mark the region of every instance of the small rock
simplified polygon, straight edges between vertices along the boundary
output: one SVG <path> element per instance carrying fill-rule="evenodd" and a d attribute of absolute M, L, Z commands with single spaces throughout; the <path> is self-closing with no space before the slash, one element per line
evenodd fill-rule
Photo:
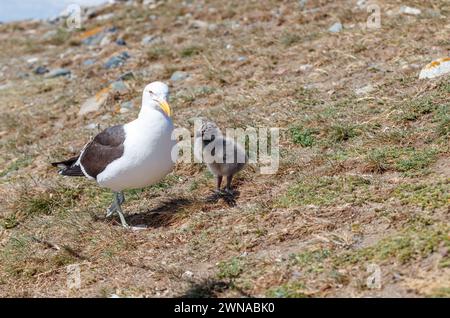
<path fill-rule="evenodd" d="M 401 6 L 399 12 L 402 14 L 415 15 L 419 15 L 421 14 L 421 10 L 420 9 L 407 6 Z"/>
<path fill-rule="evenodd" d="M 95 62 L 95 60 L 91 59 L 89 59 L 83 62 L 84 67 L 85 66 L 90 66 L 94 64 Z"/>
<path fill-rule="evenodd" d="M 183 273 L 181 277 L 182 279 L 187 280 L 191 280 L 193 278 L 194 274 L 194 273 L 190 271 L 187 271 Z"/>
<path fill-rule="evenodd" d="M 172 75 L 170 79 L 170 80 L 175 81 L 179 81 L 187 79 L 190 75 L 188 73 L 181 71 L 175 71 Z"/>
<path fill-rule="evenodd" d="M 127 109 L 129 110 L 134 108 L 134 103 L 131 101 L 128 101 L 121 103 L 121 109 Z"/>
<path fill-rule="evenodd" d="M 39 58 L 37 57 L 33 57 L 26 60 L 28 61 L 25 61 L 29 64 L 33 64 L 39 61 Z"/>
<path fill-rule="evenodd" d="M 60 121 L 56 122 L 52 125 L 56 128 L 59 129 L 63 129 L 65 127 L 64 122 Z"/>
<path fill-rule="evenodd" d="M 197 121 L 200 122 L 207 120 L 207 118 L 202 116 L 198 117 L 192 117 L 187 120 L 187 121 L 190 125 L 194 125 Z"/>
<path fill-rule="evenodd" d="M 124 39 L 120 38 L 118 39 L 117 39 L 115 43 L 118 45 L 122 46 L 126 46 L 126 41 Z"/>
<path fill-rule="evenodd" d="M 237 59 L 238 62 L 243 62 L 247 60 L 247 57 L 243 56 L 239 56 Z"/>
<path fill-rule="evenodd" d="M 98 111 L 102 105 L 106 102 L 107 99 L 109 94 L 110 89 L 109 87 L 104 89 L 103 89 L 97 93 L 94 97 L 92 97 L 85 101 L 86 102 L 82 105 L 78 114 L 80 116 L 84 115 L 89 113 Z"/>
<path fill-rule="evenodd" d="M 367 5 L 368 0 L 358 0 L 356 5 L 358 5 L 356 6 L 360 9 L 365 9 Z"/>
<path fill-rule="evenodd" d="M 129 228 L 133 231 L 140 231 L 148 229 L 149 228 L 145 225 L 139 225 L 135 226 L 132 226 Z"/>
<path fill-rule="evenodd" d="M 114 17 L 115 16 L 114 13 L 110 13 L 106 14 L 100 15 L 96 17 L 96 20 L 101 21 L 109 20 L 110 19 Z"/>
<path fill-rule="evenodd" d="M 67 69 L 61 68 L 57 69 L 55 69 L 51 71 L 44 76 L 47 78 L 53 78 L 62 76 L 66 76 L 71 74 L 71 71 Z"/>
<path fill-rule="evenodd" d="M 304 65 L 300 65 L 298 69 L 298 71 L 303 72 L 305 72 L 313 68 L 313 66 L 309 64 L 302 64 Z"/>
<path fill-rule="evenodd" d="M 0 85 L 0 90 L 4 90 L 13 86 L 11 83 L 5 83 L 7 84 Z"/>
<path fill-rule="evenodd" d="M 441 76 L 450 73 L 450 57 L 445 57 L 447 58 L 443 58 L 436 60 L 435 60 L 425 66 L 421 71 L 419 75 L 419 79 L 429 79 Z"/>
<path fill-rule="evenodd" d="M 94 130 L 98 128 L 98 124 L 96 123 L 91 123 L 85 126 L 85 128 L 89 130 Z"/>
<path fill-rule="evenodd" d="M 33 72 L 38 75 L 41 75 L 49 72 L 48 68 L 44 66 L 38 66 Z"/>
<path fill-rule="evenodd" d="M 374 91 L 376 89 L 370 84 L 369 84 L 365 86 L 357 89 L 355 90 L 355 94 L 359 96 L 365 95 L 370 93 Z"/>
<path fill-rule="evenodd" d="M 156 36 L 148 35 L 150 36 L 146 36 L 142 39 L 141 44 L 144 45 L 148 45 L 155 41 L 157 38 Z"/>
<path fill-rule="evenodd" d="M 124 64 L 126 60 L 130 57 L 128 53 L 126 52 L 124 52 L 120 54 L 112 57 L 104 64 L 104 67 L 107 69 L 116 68 Z"/>
<path fill-rule="evenodd" d="M 116 81 L 111 84 L 111 90 L 120 94 L 125 94 L 128 92 L 128 88 L 126 84 L 123 81 L 119 80 L 120 81 Z"/>
<path fill-rule="evenodd" d="M 126 81 L 130 80 L 135 79 L 135 76 L 133 72 L 132 71 L 128 71 L 130 72 L 127 72 L 119 76 L 117 80 L 121 80 Z"/>
<path fill-rule="evenodd" d="M 107 35 L 103 37 L 100 42 L 99 45 L 103 47 L 108 45 L 112 42 L 111 35 Z"/>
<path fill-rule="evenodd" d="M 337 22 L 333 24 L 328 30 L 330 32 L 334 33 L 338 33 L 342 31 L 343 27 L 341 23 L 339 22 Z"/>
<path fill-rule="evenodd" d="M 200 29 L 207 28 L 209 24 L 206 22 L 199 20 L 195 20 L 191 21 L 191 22 L 189 27 L 195 29 Z"/>

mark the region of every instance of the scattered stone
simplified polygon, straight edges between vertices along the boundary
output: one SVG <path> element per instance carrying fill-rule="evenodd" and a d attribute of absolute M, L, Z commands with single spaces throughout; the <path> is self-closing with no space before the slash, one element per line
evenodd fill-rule
<path fill-rule="evenodd" d="M 126 108 L 120 108 L 119 110 L 119 114 L 120 112 L 121 114 L 129 112 L 130 110 Z"/>
<path fill-rule="evenodd" d="M 95 18 L 97 19 L 95 20 L 102 21 L 108 20 L 114 17 L 115 16 L 114 13 L 109 13 L 101 15 L 100 15 Z"/>
<path fill-rule="evenodd" d="M 38 75 L 41 75 L 49 72 L 48 68 L 44 66 L 37 66 L 39 67 L 35 68 L 33 72 Z"/>
<path fill-rule="evenodd" d="M 239 56 L 237 59 L 238 62 L 243 62 L 247 60 L 247 57 L 243 56 Z"/>
<path fill-rule="evenodd" d="M 112 42 L 111 35 L 108 34 L 108 35 L 103 36 L 103 37 L 100 42 L 99 45 L 103 47 L 108 45 Z"/>
<path fill-rule="evenodd" d="M 187 120 L 190 125 L 194 125 L 196 121 L 201 122 L 207 120 L 207 118 L 202 116 L 197 117 L 197 116 L 193 117 L 192 117 Z"/>
<path fill-rule="evenodd" d="M 107 69 L 116 68 L 124 64 L 127 59 L 130 58 L 129 54 L 126 52 L 124 52 L 120 54 L 112 57 L 104 64 L 104 67 Z"/>
<path fill-rule="evenodd" d="M 135 231 L 140 231 L 148 229 L 148 226 L 144 224 L 141 225 L 133 226 L 130 227 L 130 230 Z"/>
<path fill-rule="evenodd" d="M 39 61 L 39 58 L 37 57 L 33 57 L 26 60 L 28 61 L 25 61 L 29 64 L 33 64 Z"/>
<path fill-rule="evenodd" d="M 143 45 L 147 45 L 152 43 L 156 38 L 156 36 L 155 36 L 149 35 L 151 36 L 146 36 L 142 39 L 141 44 Z"/>
<path fill-rule="evenodd" d="M 312 69 L 313 67 L 312 65 L 308 64 L 302 64 L 304 65 L 300 65 L 298 69 L 298 71 L 303 72 L 305 72 Z"/>
<path fill-rule="evenodd" d="M 95 60 L 91 59 L 89 59 L 83 62 L 84 67 L 85 66 L 90 66 L 94 64 L 95 62 Z"/>
<path fill-rule="evenodd" d="M 54 78 L 62 76 L 66 76 L 71 74 L 71 71 L 67 69 L 63 68 L 58 68 L 60 69 L 55 69 L 51 71 L 44 76 L 47 78 Z"/>
<path fill-rule="evenodd" d="M 365 95 L 370 93 L 374 91 L 376 89 L 370 84 L 367 85 L 359 88 L 355 90 L 355 94 L 359 96 Z"/>
<path fill-rule="evenodd" d="M 121 94 L 125 94 L 128 92 L 128 88 L 126 84 L 123 81 L 119 80 L 120 81 L 116 81 L 111 84 L 111 90 L 114 92 Z"/>
<path fill-rule="evenodd" d="M 12 85 L 11 83 L 5 83 L 7 84 L 0 85 L 0 90 L 4 90 L 13 86 Z"/>
<path fill-rule="evenodd" d="M 122 46 L 126 46 L 127 45 L 125 40 L 121 38 L 120 38 L 118 39 L 117 39 L 115 43 L 118 45 Z"/>
<path fill-rule="evenodd" d="M 401 6 L 399 12 L 402 14 L 415 15 L 419 15 L 421 14 L 421 10 L 420 9 L 407 6 Z"/>
<path fill-rule="evenodd" d="M 343 27 L 341 23 L 339 22 L 337 22 L 333 24 L 328 30 L 329 32 L 334 33 L 338 33 L 342 31 Z"/>
<path fill-rule="evenodd" d="M 80 36 L 81 42 L 85 45 L 91 46 L 94 45 L 99 45 L 105 35 L 105 33 L 103 27 L 99 27 L 92 29 L 82 33 Z"/>
<path fill-rule="evenodd" d="M 208 28 L 209 24 L 206 22 L 199 20 L 194 20 L 190 23 L 189 27 L 195 29 L 201 29 Z"/>
<path fill-rule="evenodd" d="M 433 61 L 425 66 L 421 71 L 419 75 L 419 79 L 424 79 L 428 78 L 429 79 L 441 76 L 450 73 L 450 57 L 444 57 L 446 58 L 441 58 Z"/>
<path fill-rule="evenodd" d="M 181 71 L 175 71 L 172 75 L 170 79 L 172 81 L 181 81 L 187 79 L 190 75 L 188 73 Z"/>
<path fill-rule="evenodd" d="M 106 101 L 108 97 L 110 89 L 111 88 L 107 87 L 98 92 L 95 96 L 90 98 L 82 105 L 78 115 L 81 116 L 85 115 L 89 113 L 98 111 L 100 108 Z"/>
<path fill-rule="evenodd" d="M 183 273 L 181 277 L 182 279 L 187 280 L 191 280 L 193 278 L 194 274 L 194 273 L 190 271 L 187 271 Z"/>
<path fill-rule="evenodd" d="M 121 103 L 121 109 L 126 109 L 130 110 L 134 108 L 134 103 L 131 101 L 128 101 Z"/>
<path fill-rule="evenodd" d="M 85 128 L 89 130 L 94 130 L 98 128 L 100 126 L 96 123 L 91 123 L 85 126 Z"/>
<path fill-rule="evenodd" d="M 121 80 L 126 81 L 135 79 L 135 76 L 133 72 L 132 71 L 128 71 L 130 72 L 127 72 L 119 76 L 117 80 Z"/>
<path fill-rule="evenodd" d="M 356 4 L 359 9 L 365 9 L 368 3 L 368 0 L 358 0 Z"/>

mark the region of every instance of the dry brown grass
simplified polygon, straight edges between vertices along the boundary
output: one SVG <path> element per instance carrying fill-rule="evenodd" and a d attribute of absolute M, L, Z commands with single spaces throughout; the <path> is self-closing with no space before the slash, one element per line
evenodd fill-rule
<path fill-rule="evenodd" d="M 94 51 L 77 42 L 78 34 L 62 35 L 47 42 L 26 32 L 31 28 L 41 35 L 54 27 L 33 23 L 0 24 L 0 41 L 9 48 L 0 52 L 1 85 L 9 82 L 11 86 L 0 91 L 1 118 L 0 201 L 0 296 L 106 297 L 111 296 L 253 296 L 301 297 L 310 296 L 448 296 L 450 234 L 448 213 L 450 172 L 448 115 L 450 106 L 448 77 L 430 81 L 418 81 L 418 69 L 410 65 L 424 65 L 434 58 L 448 55 L 449 45 L 445 19 L 386 14 L 400 7 L 399 1 L 378 0 L 383 13 L 381 30 L 363 30 L 357 25 L 367 18 L 365 10 L 355 9 L 354 1 L 309 1 L 306 9 L 319 8 L 308 13 L 299 9 L 297 1 L 235 1 L 211 1 L 205 6 L 183 6 L 180 1 L 164 2 L 153 10 L 115 5 L 105 11 L 117 14 L 111 22 L 86 21 L 86 31 L 101 25 L 115 25 L 129 46 L 124 49 L 113 44 Z M 112 195 L 86 180 L 60 178 L 48 163 L 75 154 L 96 131 L 83 128 L 90 123 L 99 123 L 101 128 L 133 119 L 138 109 L 122 114 L 115 112 L 120 103 L 133 97 L 138 106 L 141 87 L 155 79 L 168 81 L 173 70 L 184 70 L 192 75 L 186 81 L 171 83 L 175 125 L 189 127 L 187 119 L 197 115 L 211 117 L 222 127 L 281 127 L 281 163 L 277 175 L 260 175 L 255 168 L 243 171 L 237 181 L 239 193 L 234 208 L 223 201 L 205 202 L 215 182 L 202 166 L 181 164 L 159 185 L 126 193 L 125 211 L 131 224 L 148 226 L 146 231 L 125 231 L 116 220 L 105 220 L 103 214 Z M 100 112 L 82 118 L 76 117 L 81 103 L 123 73 L 132 70 L 135 74 L 128 95 L 113 97 Z M 68 67 L 76 77 L 72 79 L 46 79 L 32 74 L 25 58 L 36 55 L 50 67 Z M 372 290 L 365 287 L 366 265 L 376 263 L 382 268 L 382 290 Z M 132 57 L 120 69 L 106 70 L 101 67 L 106 59 L 125 49 Z M 67 264 L 81 265 L 82 288 L 67 290 Z M 429 2 L 403 0 L 401 4 L 438 9 L 444 17 L 450 15 L 449 3 L 437 0 Z M 139 43 L 144 34 L 161 35 L 164 43 L 144 48 Z M 339 34 L 328 34 L 327 28 L 339 18 L 345 29 Z M 376 89 L 366 96 L 355 96 L 354 90 L 371 83 Z M 191 28 L 193 19 L 215 24 L 213 28 Z M 82 66 L 88 57 L 97 60 L 93 66 Z M 301 70 L 303 64 L 312 64 L 312 69 Z M 30 77 L 17 77 L 25 71 Z M 194 276 L 182 275 L 189 270 Z"/>

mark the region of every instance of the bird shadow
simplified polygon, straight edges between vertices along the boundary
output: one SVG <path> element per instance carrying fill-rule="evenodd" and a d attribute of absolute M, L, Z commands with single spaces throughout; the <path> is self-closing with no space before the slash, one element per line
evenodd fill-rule
<path fill-rule="evenodd" d="M 160 203 L 160 205 L 152 209 L 139 213 L 131 215 L 128 215 L 125 217 L 127 222 L 130 226 L 134 226 L 146 228 L 155 228 L 164 227 L 170 225 L 173 221 L 176 214 L 181 211 L 179 210 L 194 205 L 197 201 L 185 198 L 174 198 L 172 199 L 166 200 Z"/>
<path fill-rule="evenodd" d="M 216 203 L 220 200 L 223 200 L 228 206 L 233 207 L 237 205 L 236 200 L 239 198 L 240 192 L 235 190 L 231 192 L 226 192 L 220 191 L 222 192 L 215 191 L 210 195 L 206 198 L 205 202 L 210 203 Z"/>
<path fill-rule="evenodd" d="M 241 295 L 239 297 L 251 298 L 250 295 L 239 288 L 231 281 L 225 281 L 213 279 L 208 278 L 199 282 L 191 282 L 191 286 L 181 295 L 176 298 L 220 298 L 221 294 L 229 290 L 233 290 Z"/>

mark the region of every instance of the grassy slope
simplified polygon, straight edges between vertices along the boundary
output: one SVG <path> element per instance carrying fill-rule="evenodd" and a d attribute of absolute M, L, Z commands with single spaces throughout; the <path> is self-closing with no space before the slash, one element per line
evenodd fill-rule
<path fill-rule="evenodd" d="M 181 1 L 170 1 L 154 9 L 114 6 L 106 10 L 116 12 L 113 20 L 85 22 L 86 31 L 98 25 L 116 25 L 132 58 L 120 69 L 105 71 L 101 65 L 111 55 L 123 49 L 113 44 L 92 51 L 79 43 L 80 32 L 69 33 L 61 29 L 47 40 L 37 36 L 57 27 L 33 23 L 0 25 L 2 83 L 13 85 L 0 91 L 1 118 L 0 215 L 0 296 L 158 296 L 266 296 L 289 297 L 320 296 L 449 296 L 450 273 L 449 188 L 450 175 L 449 142 L 450 85 L 448 77 L 430 81 L 417 80 L 420 67 L 434 58 L 448 55 L 450 44 L 445 19 L 385 14 L 403 4 L 424 8 L 423 1 L 378 1 L 383 11 L 381 30 L 362 30 L 357 24 L 366 20 L 366 11 L 354 9 L 354 1 L 310 1 L 307 8 L 319 7 L 319 12 L 303 13 L 296 2 L 260 1 L 210 1 L 207 7 L 181 6 Z M 261 175 L 249 168 L 237 180 L 240 195 L 234 208 L 222 202 L 204 202 L 215 182 L 202 166 L 181 164 L 159 185 L 127 193 L 125 209 L 130 223 L 149 225 L 149 230 L 133 232 L 123 230 L 116 222 L 102 219 L 111 195 L 88 181 L 60 178 L 47 163 L 74 154 L 95 131 L 82 128 L 91 122 L 99 123 L 102 128 L 134 118 L 138 109 L 122 115 L 114 111 L 121 102 L 135 97 L 135 104 L 140 104 L 140 91 L 146 83 L 156 79 L 167 80 L 175 69 L 190 72 L 191 79 L 171 85 L 176 126 L 190 127 L 186 119 L 200 115 L 215 119 L 221 127 L 281 127 L 281 166 L 276 176 Z M 131 94 L 111 98 L 100 112 L 81 119 L 76 116 L 80 104 L 120 74 L 133 69 L 137 77 L 129 82 Z M 38 56 L 52 67 L 70 67 L 76 79 L 46 79 L 34 75 L 19 79 L 20 72 L 28 72 L 26 58 Z M 66 289 L 66 265 L 81 263 L 82 287 L 78 290 Z M 367 266 L 373 262 L 382 268 L 382 289 L 373 290 L 366 288 Z M 161 34 L 164 42 L 143 49 L 139 42 L 143 36 L 149 34 Z M 450 8 L 447 2 L 434 0 L 426 3 L 448 17 Z M 347 27 L 340 34 L 328 34 L 327 28 L 338 19 Z M 188 27 L 194 19 L 217 24 L 211 29 Z M 364 96 L 355 96 L 354 89 L 371 84 L 376 90 Z M 98 60 L 93 67 L 81 65 L 88 57 Z M 314 65 L 311 70 L 301 70 L 303 64 Z M 247 56 L 247 61 L 237 61 L 238 56 Z"/>

